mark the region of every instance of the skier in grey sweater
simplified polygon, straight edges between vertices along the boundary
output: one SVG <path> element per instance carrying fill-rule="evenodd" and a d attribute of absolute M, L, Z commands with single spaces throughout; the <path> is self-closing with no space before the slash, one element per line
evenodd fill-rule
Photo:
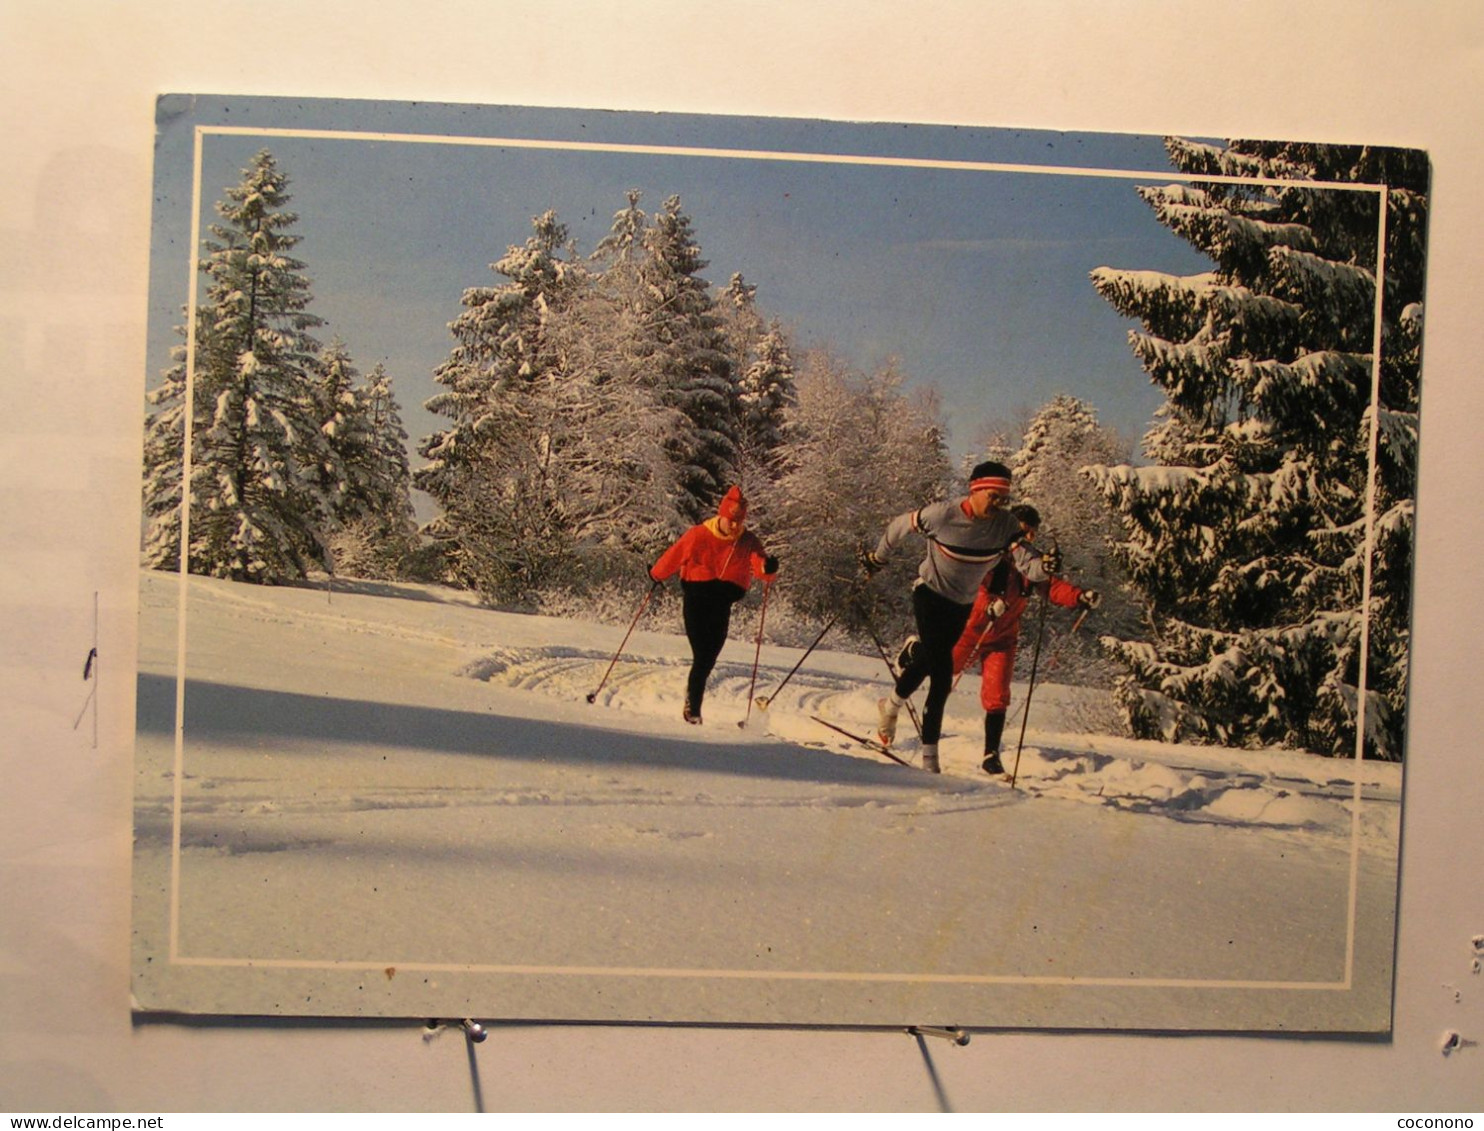
<path fill-rule="evenodd" d="M 892 695 L 879 701 L 878 737 L 885 746 L 893 744 L 900 706 L 927 679 L 929 686 L 922 719 L 922 767 L 939 773 L 938 750 L 943 711 L 953 684 L 953 649 L 967 622 L 981 581 L 1022 536 L 1020 522 L 1006 507 L 1010 496 L 1011 474 L 1006 465 L 989 460 L 973 468 L 967 499 L 934 503 L 892 518 L 875 549 L 863 554 L 863 565 L 869 578 L 910 533 L 921 534 L 928 544 L 912 594 L 918 641 L 903 649 L 902 664 Z"/>

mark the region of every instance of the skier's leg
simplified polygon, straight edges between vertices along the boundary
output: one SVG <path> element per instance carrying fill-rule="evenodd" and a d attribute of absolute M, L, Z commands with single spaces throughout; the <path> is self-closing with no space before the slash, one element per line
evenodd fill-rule
<path fill-rule="evenodd" d="M 921 640 L 924 618 L 930 615 L 930 608 L 922 594 L 931 594 L 923 585 L 917 585 L 912 591 L 914 616 L 918 631 L 903 647 L 898 656 L 898 671 L 892 694 L 878 700 L 878 719 L 877 738 L 885 747 L 894 743 L 899 711 L 927 676 L 929 668 L 927 655 Z"/>
<path fill-rule="evenodd" d="M 986 712 L 998 712 L 1002 714 L 1009 708 L 1011 692 L 1011 681 L 1015 652 L 1015 640 L 995 642 L 984 655 L 981 671 L 981 705 Z"/>
<path fill-rule="evenodd" d="M 1011 680 L 1017 640 L 1012 636 L 994 647 L 984 658 L 982 668 L 981 703 L 985 710 L 985 739 L 982 769 L 987 773 L 997 775 L 1005 772 L 999 753 L 1010 695 Z"/>
<path fill-rule="evenodd" d="M 923 645 L 923 618 L 926 609 L 920 594 L 932 594 L 927 585 L 920 585 L 913 589 L 913 618 L 917 624 L 917 645 L 908 649 L 903 648 L 897 660 L 907 660 L 896 673 L 895 697 L 904 701 L 921 686 L 928 676 L 928 653 Z"/>
<path fill-rule="evenodd" d="M 1006 716 L 1004 711 L 986 712 L 985 719 L 985 751 L 986 757 L 993 756 L 998 757 L 1002 739 Z"/>
<path fill-rule="evenodd" d="M 913 659 L 920 638 L 914 632 L 905 639 L 898 653 L 896 660 L 896 667 L 899 672 L 909 666 Z"/>
<path fill-rule="evenodd" d="M 890 746 L 894 741 L 900 709 L 926 678 L 930 669 L 929 658 L 922 642 L 924 618 L 931 615 L 931 606 L 923 595 L 931 596 L 931 591 L 919 584 L 912 589 L 914 617 L 918 632 L 908 640 L 899 653 L 897 677 L 891 695 L 878 700 L 878 718 L 877 737 L 883 745 Z"/>
<path fill-rule="evenodd" d="M 945 653 L 951 667 L 953 649 L 971 610 L 971 606 L 961 605 L 938 595 L 926 585 L 916 585 L 911 593 L 918 640 L 901 658 L 909 661 L 900 671 L 894 688 L 897 698 L 904 701 L 917 690 L 941 661 L 940 653 Z"/>
<path fill-rule="evenodd" d="M 1004 710 L 985 713 L 985 735 L 984 756 L 981 764 L 984 772 L 996 775 L 1006 773 L 1000 757 L 1000 747 L 1006 716 Z"/>
<path fill-rule="evenodd" d="M 687 721 L 699 722 L 706 684 L 724 645 L 729 628 L 731 603 L 720 594 L 708 589 L 697 587 L 686 590 L 683 610 L 686 634 L 691 646 L 693 659 L 687 682 L 686 702 L 683 713 Z"/>
<path fill-rule="evenodd" d="M 922 741 L 924 745 L 937 743 L 941 733 L 942 716 L 953 685 L 952 658 L 951 648 L 940 648 L 936 650 L 928 676 L 928 692 L 925 700 L 922 721 Z"/>
<path fill-rule="evenodd" d="M 719 608 L 709 625 L 709 631 L 694 656 L 689 688 L 693 715 L 699 719 L 706 686 L 728 635 L 730 612 L 730 605 Z"/>
<path fill-rule="evenodd" d="M 698 669 L 705 649 L 704 622 L 700 598 L 696 591 L 687 586 L 683 586 L 683 624 L 685 633 L 692 652 L 692 664 L 689 671 L 683 708 L 683 718 L 688 722 L 695 721 L 698 716 L 699 704 L 696 699 Z M 705 677 L 704 673 L 699 680 L 703 688 Z"/>
<path fill-rule="evenodd" d="M 927 668 L 928 692 L 924 705 L 921 736 L 924 749 L 924 768 L 933 768 L 927 756 L 930 749 L 933 756 L 931 762 L 935 763 L 944 709 L 953 687 L 953 649 L 961 636 L 972 607 L 948 600 L 921 586 L 914 595 L 914 604 L 920 611 L 918 619 L 922 637 L 919 651 Z"/>

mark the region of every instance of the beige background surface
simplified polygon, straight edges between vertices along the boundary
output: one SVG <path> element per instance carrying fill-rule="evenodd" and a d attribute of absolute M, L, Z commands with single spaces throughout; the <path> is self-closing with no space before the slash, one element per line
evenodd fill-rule
<path fill-rule="evenodd" d="M 1484 1110 L 1484 983 L 1473 938 L 1484 934 L 1484 803 L 1477 666 L 1481 545 L 1484 249 L 1484 11 L 1472 3 L 1158 3 L 853 2 L 592 0 L 257 3 L 0 0 L 0 640 L 0 1111 L 473 1110 L 476 1089 L 463 1036 L 407 1024 L 134 1024 L 128 1010 L 129 854 L 136 540 L 154 95 L 167 91 L 366 97 L 1389 143 L 1427 148 L 1434 159 L 1411 745 L 1406 804 L 1395 1032 L 1389 1041 L 1097 1034 L 980 1033 L 964 1048 L 896 1033 L 558 1026 L 497 1027 L 472 1057 L 487 1110 L 1004 1109 L 1388 1110 L 1435 1113 Z M 95 717 L 82 662 L 95 641 L 100 649 Z M 1447 1032 L 1463 1044 L 1444 1056 Z"/>

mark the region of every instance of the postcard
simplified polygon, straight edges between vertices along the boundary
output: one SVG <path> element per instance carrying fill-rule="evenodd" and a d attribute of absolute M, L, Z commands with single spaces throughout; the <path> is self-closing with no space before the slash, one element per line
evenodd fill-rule
<path fill-rule="evenodd" d="M 1391 1028 L 1407 684 L 1429 162 L 1421 151 L 1357 145 L 513 107 L 172 94 L 158 100 L 142 502 L 132 990 L 141 1013 L 1370 1034 Z"/>

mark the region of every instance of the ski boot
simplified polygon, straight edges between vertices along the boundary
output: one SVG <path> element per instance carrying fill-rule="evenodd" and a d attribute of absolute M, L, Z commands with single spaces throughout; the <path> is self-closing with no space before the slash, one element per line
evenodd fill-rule
<path fill-rule="evenodd" d="M 894 741 L 900 705 L 890 697 L 884 697 L 878 700 L 878 724 L 877 737 L 883 746 L 890 747 Z"/>
<path fill-rule="evenodd" d="M 999 749 L 1005 723 L 1005 712 L 1002 710 L 985 713 L 985 753 L 981 766 L 984 772 L 991 775 L 1004 775 L 1006 771 L 1000 758 Z"/>
<path fill-rule="evenodd" d="M 922 745 L 921 769 L 936 774 L 941 773 L 938 754 L 938 747 L 936 743 Z"/>

